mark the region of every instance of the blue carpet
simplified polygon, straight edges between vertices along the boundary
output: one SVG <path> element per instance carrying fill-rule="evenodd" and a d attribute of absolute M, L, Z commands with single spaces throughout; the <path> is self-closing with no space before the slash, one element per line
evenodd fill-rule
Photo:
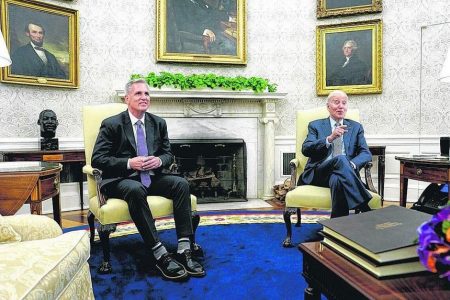
<path fill-rule="evenodd" d="M 205 251 L 205 257 L 202 262 L 207 272 L 206 278 L 191 278 L 186 282 L 181 283 L 166 281 L 161 278 L 154 268 L 151 254 L 146 250 L 139 234 L 135 234 L 111 239 L 113 273 L 108 275 L 98 275 L 96 269 L 102 258 L 100 245 L 95 245 L 92 250 L 92 255 L 89 261 L 92 276 L 94 292 L 96 299 L 280 299 L 301 299 L 306 285 L 301 275 L 302 265 L 302 257 L 297 248 L 282 248 L 281 243 L 285 235 L 285 224 L 239 224 L 234 225 L 200 226 L 197 231 L 197 242 L 201 244 Z M 294 243 L 317 239 L 317 231 L 322 228 L 317 224 L 302 224 L 301 228 L 293 227 L 295 239 Z M 176 248 L 176 237 L 174 229 L 160 231 L 160 236 L 170 252 L 174 252 Z"/>

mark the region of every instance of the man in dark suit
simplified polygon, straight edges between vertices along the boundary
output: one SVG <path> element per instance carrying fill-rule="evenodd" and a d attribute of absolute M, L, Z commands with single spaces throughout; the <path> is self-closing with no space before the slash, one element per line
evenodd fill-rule
<path fill-rule="evenodd" d="M 45 49 L 43 47 L 45 31 L 42 25 L 33 23 L 28 23 L 25 28 L 25 33 L 30 40 L 28 44 L 22 46 L 15 50 L 12 56 L 11 74 L 16 75 L 20 75 L 42 77 L 64 79 L 69 79 L 61 67 L 55 56 Z"/>
<path fill-rule="evenodd" d="M 356 52 L 358 48 L 357 43 L 353 40 L 349 40 L 344 43 L 342 49 L 344 57 L 334 68 L 334 70 L 330 72 L 331 74 L 327 79 L 327 86 L 336 86 L 357 85 L 372 84 L 371 71 L 365 62 L 360 59 Z"/>
<path fill-rule="evenodd" d="M 371 161 L 372 157 L 366 142 L 362 125 L 356 121 L 344 119 L 348 108 L 348 96 L 342 91 L 334 91 L 329 94 L 327 101 L 327 106 L 330 117 L 313 121 L 308 126 L 308 134 L 302 146 L 302 153 L 309 158 L 304 171 L 299 179 L 298 185 L 313 185 L 331 188 L 332 207 L 331 218 L 349 215 L 349 209 L 356 209 L 362 212 L 369 211 L 368 202 L 372 197 L 365 187 L 358 175 L 359 171 L 367 162 Z"/>
<path fill-rule="evenodd" d="M 173 159 L 165 120 L 153 114 L 146 112 L 150 104 L 149 87 L 145 80 L 139 79 L 128 82 L 125 87 L 125 101 L 128 106 L 127 110 L 117 115 L 107 118 L 102 122 L 97 140 L 93 151 L 92 166 L 102 170 L 103 180 L 101 184 L 101 190 L 109 197 L 115 197 L 123 199 L 128 203 L 130 214 L 147 247 L 153 254 L 156 260 L 156 266 L 164 277 L 171 280 L 180 280 L 189 276 L 200 277 L 205 275 L 204 269 L 192 256 L 190 239 L 193 234 L 189 185 L 184 178 L 162 173 L 162 168 L 167 168 L 172 164 Z M 156 230 L 154 220 L 147 201 L 147 195 L 160 195 L 173 200 L 174 216 L 178 241 L 177 258 L 172 258 L 160 241 Z"/>

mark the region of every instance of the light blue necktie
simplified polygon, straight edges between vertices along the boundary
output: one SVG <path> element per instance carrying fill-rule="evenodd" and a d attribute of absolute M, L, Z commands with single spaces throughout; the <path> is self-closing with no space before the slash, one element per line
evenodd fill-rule
<path fill-rule="evenodd" d="M 136 135 L 137 137 L 137 155 L 140 156 L 148 156 L 148 150 L 143 128 L 142 123 L 139 119 L 136 123 L 137 125 Z M 140 171 L 140 176 L 141 182 L 144 186 L 148 188 L 150 186 L 151 182 L 151 178 L 148 171 Z"/>
<path fill-rule="evenodd" d="M 333 157 L 344 154 L 343 153 L 342 150 L 343 142 L 343 138 L 341 135 L 341 137 L 334 139 L 332 143 L 333 145 L 333 150 L 332 157 Z M 336 128 L 342 125 L 340 123 L 336 123 L 335 126 Z"/>

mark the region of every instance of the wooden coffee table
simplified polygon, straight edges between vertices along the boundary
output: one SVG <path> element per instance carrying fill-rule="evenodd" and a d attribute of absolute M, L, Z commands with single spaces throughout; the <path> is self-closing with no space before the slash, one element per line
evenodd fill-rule
<path fill-rule="evenodd" d="M 320 299 L 320 295 L 323 294 L 330 299 L 450 299 L 450 285 L 448 281 L 441 279 L 435 274 L 428 272 L 413 274 L 391 279 L 385 279 L 379 280 L 327 247 L 318 242 L 300 244 L 299 249 L 303 255 L 303 269 L 302 274 L 308 284 L 304 292 L 304 299 Z"/>

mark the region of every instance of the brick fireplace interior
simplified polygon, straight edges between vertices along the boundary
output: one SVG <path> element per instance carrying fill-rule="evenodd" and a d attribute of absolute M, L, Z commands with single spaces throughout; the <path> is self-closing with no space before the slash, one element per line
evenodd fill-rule
<path fill-rule="evenodd" d="M 246 143 L 241 139 L 172 139 L 171 142 L 172 151 L 175 157 L 175 164 L 172 173 L 183 177 L 189 182 L 192 194 L 198 197 L 198 203 L 229 202 L 247 201 Z"/>

